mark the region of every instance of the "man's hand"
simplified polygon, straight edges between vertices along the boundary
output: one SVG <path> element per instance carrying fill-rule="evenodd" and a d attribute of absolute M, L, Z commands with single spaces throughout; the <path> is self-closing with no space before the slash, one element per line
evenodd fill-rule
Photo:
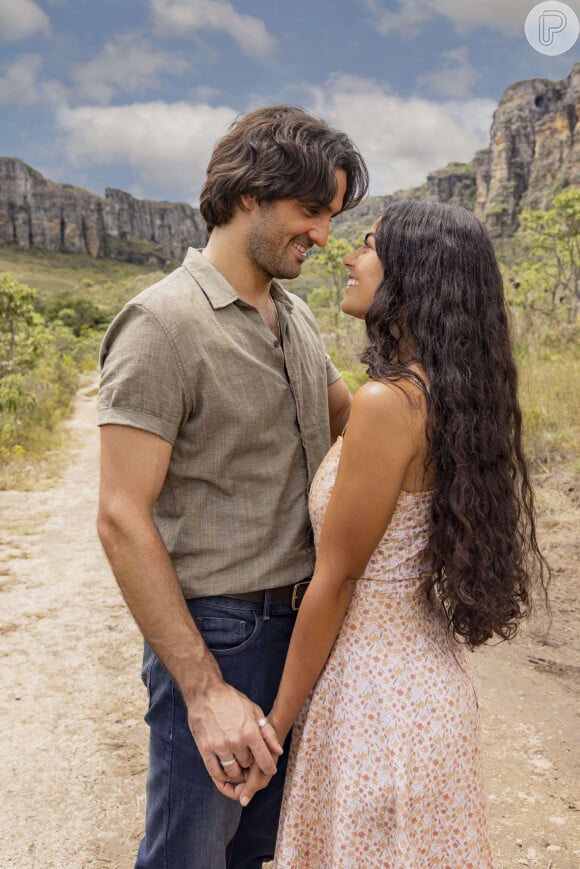
<path fill-rule="evenodd" d="M 273 727 L 267 723 L 261 730 L 257 722 L 264 717 L 263 711 L 243 694 L 222 681 L 210 689 L 201 702 L 198 696 L 188 707 L 188 720 L 191 731 L 207 770 L 219 791 L 232 799 L 239 799 L 234 786 L 244 784 L 250 768 L 255 769 L 266 782 L 260 786 L 264 788 L 276 771 L 276 760 L 283 752 Z"/>

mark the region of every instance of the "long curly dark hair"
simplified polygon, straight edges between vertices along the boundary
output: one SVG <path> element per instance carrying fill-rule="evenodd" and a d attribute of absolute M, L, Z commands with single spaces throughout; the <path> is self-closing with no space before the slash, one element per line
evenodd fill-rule
<path fill-rule="evenodd" d="M 473 649 L 496 635 L 508 641 L 515 635 L 519 624 L 531 611 L 533 586 L 537 583 L 546 604 L 550 572 L 537 544 L 533 491 L 522 446 L 522 418 L 517 396 L 517 373 L 512 354 L 502 279 L 491 242 L 481 223 L 463 207 L 407 199 L 389 204 L 377 225 L 374 244 L 386 272 L 366 317 L 369 345 L 362 356 L 371 378 L 389 381 L 412 380 L 423 388 L 428 406 L 427 431 L 436 478 L 432 512 L 433 587 L 437 589 L 456 637 Z M 409 366 L 417 362 L 425 371 L 428 387 Z"/>

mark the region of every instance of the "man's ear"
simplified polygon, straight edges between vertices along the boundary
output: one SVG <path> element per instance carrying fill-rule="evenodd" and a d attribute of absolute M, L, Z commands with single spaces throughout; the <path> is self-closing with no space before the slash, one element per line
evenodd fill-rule
<path fill-rule="evenodd" d="M 239 198 L 239 205 L 241 209 L 246 212 L 250 212 L 257 208 L 258 204 L 256 198 L 253 194 L 242 194 Z"/>

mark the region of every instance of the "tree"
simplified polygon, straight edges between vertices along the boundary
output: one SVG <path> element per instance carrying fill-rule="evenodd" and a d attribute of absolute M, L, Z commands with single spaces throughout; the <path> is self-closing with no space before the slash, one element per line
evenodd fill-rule
<path fill-rule="evenodd" d="M 341 311 L 341 303 L 346 283 L 346 271 L 343 260 L 352 251 L 352 246 L 343 238 L 330 237 L 326 246 L 318 253 L 319 260 L 331 291 L 331 295 L 335 326 L 338 328 Z"/>
<path fill-rule="evenodd" d="M 20 373 L 33 368 L 43 348 L 43 331 L 42 320 L 35 310 L 36 291 L 29 287 L 16 281 L 7 275 L 0 275 L 0 380 L 11 374 Z"/>
<path fill-rule="evenodd" d="M 547 211 L 537 211 L 523 210 L 521 217 L 521 233 L 527 252 L 516 275 L 510 277 L 512 301 L 523 308 L 542 315 L 552 322 L 564 322 L 571 327 L 578 319 L 580 296 L 580 189 L 565 190 L 554 198 L 553 208 Z"/>
<path fill-rule="evenodd" d="M 318 279 L 317 285 L 307 297 L 307 301 L 316 317 L 327 347 L 335 363 L 349 383 L 349 388 L 354 389 L 366 379 L 359 361 L 361 352 L 364 346 L 364 328 L 362 322 L 342 314 L 341 305 L 347 281 L 347 272 L 342 260 L 352 251 L 353 246 L 342 238 L 330 237 L 325 248 L 315 253 L 313 264 Z"/>

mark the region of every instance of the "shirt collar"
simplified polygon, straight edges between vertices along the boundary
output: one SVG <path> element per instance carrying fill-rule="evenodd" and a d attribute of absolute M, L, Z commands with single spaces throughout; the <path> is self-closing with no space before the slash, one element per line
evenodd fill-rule
<path fill-rule="evenodd" d="M 214 309 L 221 309 L 240 300 L 240 297 L 229 283 L 223 276 L 203 255 L 200 250 L 189 247 L 183 265 L 199 285 Z M 278 281 L 273 280 L 271 284 L 270 293 L 273 298 L 291 312 L 294 306 L 290 296 Z"/>

